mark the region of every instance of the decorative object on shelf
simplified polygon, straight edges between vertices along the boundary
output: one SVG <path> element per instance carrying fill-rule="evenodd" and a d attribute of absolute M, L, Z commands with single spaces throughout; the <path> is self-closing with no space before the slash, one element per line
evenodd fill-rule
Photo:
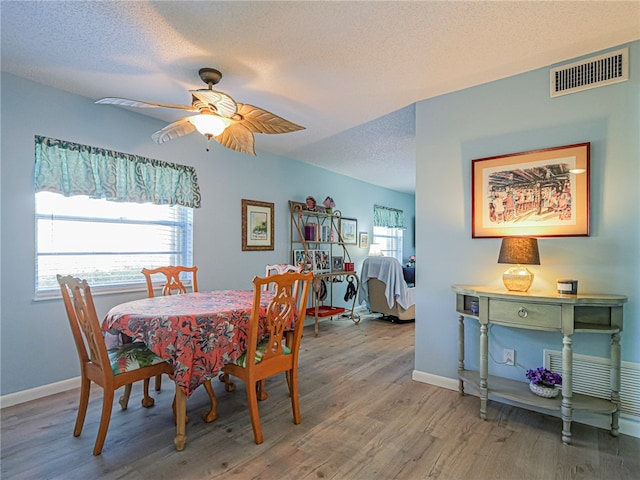
<path fill-rule="evenodd" d="M 261 250 L 274 250 L 274 203 L 264 202 L 242 199 L 242 251 Z"/>
<path fill-rule="evenodd" d="M 590 176 L 589 167 L 590 143 L 577 144 L 472 160 L 472 238 L 489 237 L 526 236 L 589 236 L 589 194 Z"/>
<path fill-rule="evenodd" d="M 344 271 L 344 257 L 342 256 L 333 256 L 332 259 L 332 272 L 337 272 Z"/>
<path fill-rule="evenodd" d="M 221 72 L 213 68 L 202 68 L 198 71 L 201 80 L 208 85 L 207 89 L 190 90 L 192 101 L 191 106 L 110 97 L 97 100 L 95 104 L 108 104 L 126 107 L 155 108 L 159 107 L 172 108 L 199 113 L 173 122 L 152 135 L 152 139 L 159 144 L 198 131 L 207 138 L 206 150 L 209 151 L 209 142 L 213 138 L 224 147 L 255 156 L 254 141 L 254 133 L 271 134 L 278 134 L 294 132 L 305 128 L 260 108 L 251 105 L 236 103 L 234 99 L 225 93 L 213 90 L 212 86 L 218 83 L 222 77 Z"/>
<path fill-rule="evenodd" d="M 408 266 L 411 267 L 415 267 L 416 257 L 417 256 L 413 255 L 409 257 L 409 262 Z"/>
<path fill-rule="evenodd" d="M 563 279 L 561 280 L 557 280 L 557 288 L 558 294 L 569 294 L 573 295 L 577 294 L 578 281 L 569 279 Z"/>
<path fill-rule="evenodd" d="M 326 212 L 327 214 L 331 214 L 333 210 L 334 207 L 335 209 L 335 203 L 332 197 L 328 196 L 327 196 L 323 202 L 323 206 L 326 208 Z"/>
<path fill-rule="evenodd" d="M 536 395 L 547 398 L 555 398 L 561 391 L 555 387 L 562 385 L 562 379 L 560 374 L 552 372 L 544 367 L 540 367 L 536 369 L 530 369 L 526 371 L 526 376 L 530 381 L 529 386 L 531 391 Z"/>
<path fill-rule="evenodd" d="M 471 313 L 474 315 L 478 315 L 479 313 L 479 304 L 477 300 L 473 301 L 472 300 L 470 307 Z"/>
<path fill-rule="evenodd" d="M 501 247 L 498 260 L 498 263 L 515 264 L 517 265 L 506 270 L 503 275 L 503 282 L 508 291 L 521 291 L 526 292 L 530 287 L 533 281 L 534 275 L 524 265 L 540 265 L 538 245 L 536 238 L 520 237 L 507 237 L 502 239 Z"/>
<path fill-rule="evenodd" d="M 368 239 L 369 237 L 367 232 L 360 232 L 359 235 L 358 247 L 361 248 L 368 248 L 369 244 L 369 240 Z"/>
<path fill-rule="evenodd" d="M 309 211 L 315 211 L 316 209 L 316 201 L 314 197 L 312 196 L 307 196 L 305 202 L 305 209 Z"/>

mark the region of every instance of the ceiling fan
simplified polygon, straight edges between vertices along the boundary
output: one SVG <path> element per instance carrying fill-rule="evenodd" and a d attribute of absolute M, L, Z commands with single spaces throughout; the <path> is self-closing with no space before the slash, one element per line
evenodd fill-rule
<path fill-rule="evenodd" d="M 305 128 L 260 108 L 250 105 L 237 103 L 227 94 L 213 90 L 212 86 L 218 83 L 222 77 L 221 71 L 211 68 L 200 68 L 199 77 L 208 85 L 208 89 L 190 90 L 192 97 L 192 106 L 184 105 L 142 101 L 122 98 L 108 97 L 97 100 L 95 104 L 108 104 L 128 107 L 151 108 L 163 107 L 179 109 L 192 112 L 198 112 L 198 114 L 182 118 L 168 125 L 152 135 L 153 140 L 159 144 L 191 133 L 197 130 L 207 138 L 207 151 L 209 151 L 209 143 L 212 138 L 227 148 L 255 156 L 253 133 L 278 134 L 297 131 Z"/>

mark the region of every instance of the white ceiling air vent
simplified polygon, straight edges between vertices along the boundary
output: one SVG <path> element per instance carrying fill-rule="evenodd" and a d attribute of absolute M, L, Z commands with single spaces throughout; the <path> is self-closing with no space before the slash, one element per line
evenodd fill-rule
<path fill-rule="evenodd" d="M 628 80 L 628 48 L 619 50 L 558 67 L 552 68 L 550 72 L 550 96 L 555 97 Z"/>

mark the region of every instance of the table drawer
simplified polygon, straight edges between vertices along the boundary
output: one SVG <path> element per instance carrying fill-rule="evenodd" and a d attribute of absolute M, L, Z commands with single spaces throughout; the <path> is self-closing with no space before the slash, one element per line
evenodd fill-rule
<path fill-rule="evenodd" d="M 489 299 L 489 321 L 515 325 L 516 326 L 561 329 L 561 305 L 555 305 L 525 302 L 521 302 L 493 299 Z"/>

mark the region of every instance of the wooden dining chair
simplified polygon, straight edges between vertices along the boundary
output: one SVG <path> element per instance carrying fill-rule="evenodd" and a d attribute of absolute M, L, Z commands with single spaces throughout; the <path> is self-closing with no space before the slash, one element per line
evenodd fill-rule
<path fill-rule="evenodd" d="M 187 267 L 185 266 L 163 266 L 153 269 L 142 268 L 142 272 L 146 280 L 148 291 L 148 297 L 154 297 L 155 295 L 152 276 L 158 274 L 163 275 L 162 295 L 182 294 L 187 293 L 187 289 L 180 279 L 182 273 L 191 273 L 192 292 L 198 292 L 197 277 L 198 266 Z"/>
<path fill-rule="evenodd" d="M 265 379 L 280 373 L 285 373 L 288 381 L 294 423 L 298 425 L 301 421 L 298 390 L 298 361 L 308 295 L 309 285 L 313 277 L 313 273 L 282 273 L 263 278 L 253 278 L 254 297 L 247 339 L 247 351 L 233 363 L 225 364 L 221 376 L 227 391 L 235 391 L 235 386 L 230 379 L 230 375 L 239 378 L 245 383 L 252 426 L 255 442 L 260 445 L 263 441 L 257 400 L 266 400 L 267 396 L 263 388 L 259 388 Z M 268 293 L 261 287 L 270 282 L 275 283 L 275 293 L 266 310 L 261 305 L 262 296 Z M 292 330 L 293 334 L 284 341 L 286 330 Z M 260 327 L 261 323 L 264 327 L 264 332 Z"/>
<path fill-rule="evenodd" d="M 198 266 L 186 267 L 188 266 L 162 266 L 157 268 L 151 269 L 143 268 L 142 272 L 146 280 L 149 298 L 155 297 L 153 282 L 154 275 L 162 278 L 163 283 L 161 291 L 163 296 L 177 294 L 183 294 L 188 293 L 188 289 L 180 279 L 180 275 L 183 273 L 191 274 L 191 292 L 198 292 L 197 274 Z M 206 422 L 212 422 L 216 417 L 216 401 L 215 396 L 211 382 L 203 383 L 211 402 L 211 408 L 209 412 L 205 413 L 204 418 Z M 155 390 L 160 392 L 161 388 L 162 376 L 158 375 L 155 379 Z M 148 394 L 148 383 L 145 383 L 144 388 Z"/>
<path fill-rule="evenodd" d="M 81 434 L 88 406 L 91 381 L 103 388 L 102 414 L 97 436 L 93 451 L 93 455 L 99 455 L 102 450 L 109 425 L 115 391 L 123 386 L 129 386 L 120 402 L 123 410 L 127 408 L 131 384 L 137 381 L 144 380 L 165 373 L 170 375 L 174 372 L 172 366 L 149 350 L 142 342 L 127 343 L 120 347 L 108 350 L 105 341 L 97 315 L 89 286 L 86 281 L 69 276 L 57 275 L 64 303 L 80 362 L 81 370 L 81 386 L 79 407 L 73 433 L 76 437 Z M 145 392 L 142 405 L 147 408 L 154 404 L 154 400 Z"/>
<path fill-rule="evenodd" d="M 266 277 L 267 277 L 273 274 L 278 274 L 285 273 L 289 272 L 298 273 L 302 271 L 302 267 L 300 266 L 288 264 L 267 264 L 265 273 Z M 262 288 L 269 290 L 273 290 L 274 286 L 273 284 L 265 284 Z"/>

